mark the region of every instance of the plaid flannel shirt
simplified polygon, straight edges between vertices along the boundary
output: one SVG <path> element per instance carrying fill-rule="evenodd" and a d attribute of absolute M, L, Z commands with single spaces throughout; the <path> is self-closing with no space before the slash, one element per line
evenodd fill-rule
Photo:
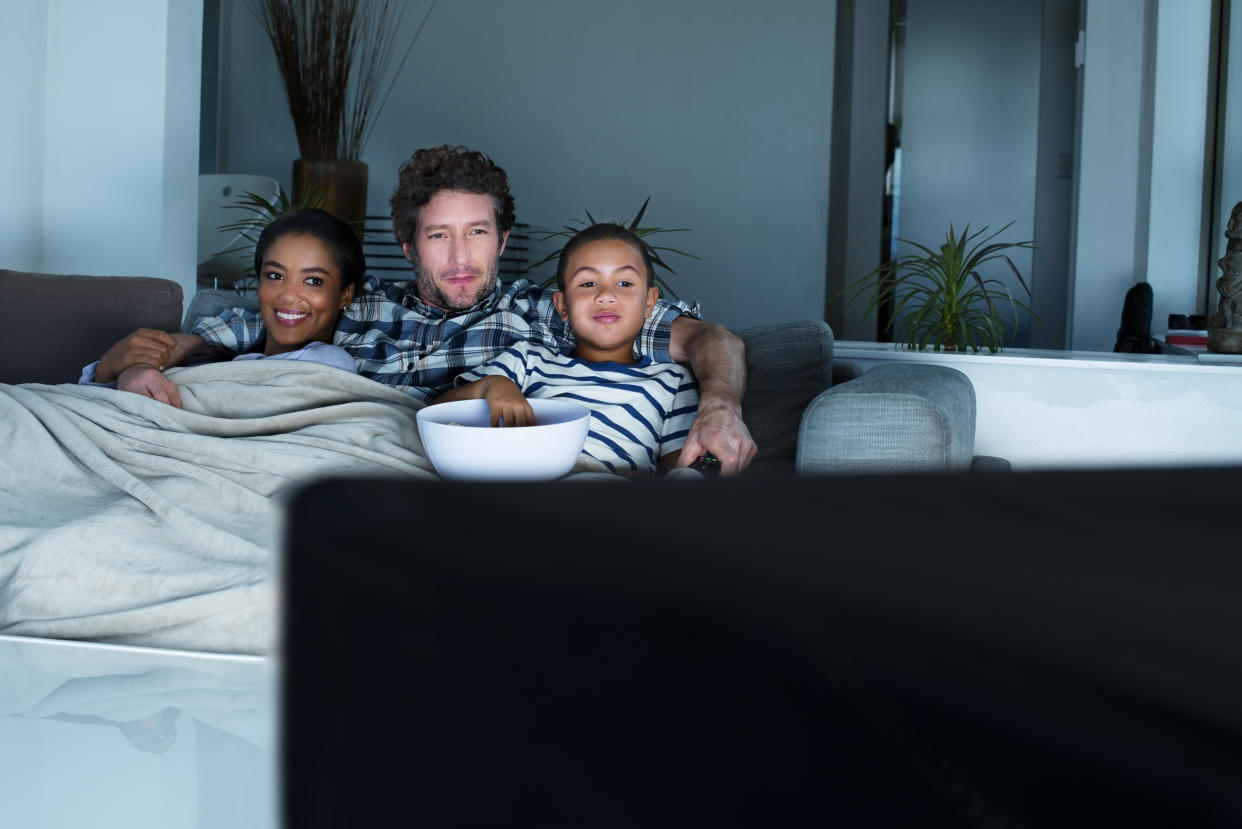
<path fill-rule="evenodd" d="M 426 305 L 417 297 L 415 282 L 383 283 L 374 276 L 368 276 L 363 290 L 341 316 L 333 342 L 355 357 L 360 374 L 400 388 L 429 403 L 452 386 L 456 376 L 493 358 L 515 342 L 528 341 L 556 350 L 573 348 L 572 332 L 555 311 L 551 289 L 542 289 L 522 278 L 507 286 L 498 285 L 491 296 L 466 311 L 451 313 Z M 264 330 L 260 313 L 236 308 L 217 317 L 199 319 L 191 332 L 238 351 L 252 346 Z M 698 317 L 697 305 L 660 300 L 635 342 L 635 356 L 648 355 L 656 362 L 670 362 L 671 322 L 683 313 Z"/>

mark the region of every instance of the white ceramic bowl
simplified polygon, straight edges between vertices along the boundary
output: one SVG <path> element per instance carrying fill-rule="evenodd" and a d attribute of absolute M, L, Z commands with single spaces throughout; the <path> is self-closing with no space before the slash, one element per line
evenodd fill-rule
<path fill-rule="evenodd" d="M 487 401 L 477 399 L 442 403 L 425 407 L 417 413 L 417 424 L 425 451 L 442 478 L 456 480 L 495 481 L 518 480 L 549 480 L 562 476 L 571 470 L 585 442 L 589 423 L 589 410 L 581 405 L 559 400 L 529 399 L 537 425 L 525 427 L 491 427 Z"/>

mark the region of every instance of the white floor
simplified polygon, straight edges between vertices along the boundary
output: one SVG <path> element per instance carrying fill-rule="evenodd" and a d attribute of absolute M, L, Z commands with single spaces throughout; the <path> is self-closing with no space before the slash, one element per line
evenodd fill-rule
<path fill-rule="evenodd" d="M 250 656 L 229 656 L 5 636 L 0 636 L 0 800 L 5 828 L 26 829 L 73 827 L 145 829 L 272 827 L 277 826 L 275 672 L 269 659 Z"/>

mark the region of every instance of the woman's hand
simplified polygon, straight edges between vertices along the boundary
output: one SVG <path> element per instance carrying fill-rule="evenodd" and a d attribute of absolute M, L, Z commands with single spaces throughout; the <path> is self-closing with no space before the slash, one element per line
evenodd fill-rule
<path fill-rule="evenodd" d="M 117 389 L 137 393 L 178 408 L 182 408 L 182 403 L 177 385 L 156 368 L 146 365 L 135 365 L 121 371 L 117 378 Z"/>
<path fill-rule="evenodd" d="M 483 397 L 488 403 L 492 426 L 497 427 L 503 420 L 503 427 L 536 425 L 533 410 L 517 385 L 506 377 L 490 376 L 479 382 L 483 384 Z"/>
<path fill-rule="evenodd" d="M 202 338 L 196 335 L 170 334 L 156 329 L 140 328 L 109 348 L 100 359 L 95 378 L 96 382 L 105 383 L 118 378 L 125 369 L 142 365 L 160 368 L 171 366 L 190 349 L 202 343 Z"/>

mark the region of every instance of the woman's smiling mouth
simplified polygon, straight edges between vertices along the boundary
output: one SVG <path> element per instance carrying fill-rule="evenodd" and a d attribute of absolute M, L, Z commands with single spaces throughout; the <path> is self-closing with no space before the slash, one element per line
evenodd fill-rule
<path fill-rule="evenodd" d="M 299 312 L 286 309 L 276 309 L 275 314 L 277 321 L 284 325 L 296 325 L 309 317 L 309 314 L 305 312 Z"/>

